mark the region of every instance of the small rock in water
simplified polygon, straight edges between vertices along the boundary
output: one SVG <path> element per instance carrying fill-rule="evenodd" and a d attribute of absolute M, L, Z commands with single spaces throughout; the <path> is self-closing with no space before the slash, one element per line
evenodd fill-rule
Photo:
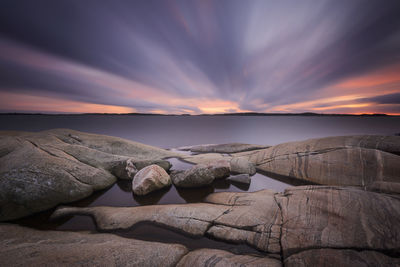
<path fill-rule="evenodd" d="M 171 173 L 171 177 L 174 184 L 179 187 L 198 187 L 208 185 L 212 183 L 215 179 L 219 179 L 224 178 L 229 176 L 230 172 L 230 163 L 225 160 L 219 160 L 215 162 L 208 164 L 200 164 L 196 165 L 190 169 L 185 171 L 174 171 Z"/>
<path fill-rule="evenodd" d="M 120 163 L 113 167 L 112 172 L 114 175 L 120 179 L 129 180 L 133 179 L 133 178 L 138 171 L 138 170 L 134 163 L 132 159 L 129 159 L 125 161 L 121 161 Z"/>
<path fill-rule="evenodd" d="M 230 163 L 225 160 L 219 160 L 214 163 L 208 164 L 200 164 L 196 165 L 190 169 L 183 171 L 174 171 L 171 173 L 171 177 L 174 184 L 179 187 L 199 187 L 211 184 L 215 179 L 225 178 L 225 177 L 229 176 L 230 172 Z"/>
<path fill-rule="evenodd" d="M 219 160 L 214 163 L 208 164 L 206 165 L 209 166 L 210 166 L 213 173 L 215 179 L 218 179 L 228 177 L 231 169 L 229 161 L 225 160 Z"/>
<path fill-rule="evenodd" d="M 249 174 L 240 174 L 238 175 L 233 175 L 227 178 L 227 180 L 234 182 L 242 183 L 245 184 L 249 184 L 251 183 L 251 179 Z"/>
<path fill-rule="evenodd" d="M 231 159 L 230 163 L 231 167 L 231 171 L 235 173 L 244 174 L 254 175 L 256 173 L 256 169 L 255 167 L 247 158 L 243 157 L 235 157 Z"/>
<path fill-rule="evenodd" d="M 165 170 L 159 166 L 154 164 L 146 167 L 140 170 L 135 176 L 132 182 L 132 189 L 135 195 L 145 195 L 151 192 L 162 188 L 167 186 L 171 184 L 171 178 Z"/>
<path fill-rule="evenodd" d="M 172 181 L 176 187 L 199 187 L 211 184 L 214 181 L 215 177 L 213 173 L 212 167 L 207 165 L 202 164 L 198 164 L 188 170 L 184 171 L 173 171 L 171 174 Z"/>

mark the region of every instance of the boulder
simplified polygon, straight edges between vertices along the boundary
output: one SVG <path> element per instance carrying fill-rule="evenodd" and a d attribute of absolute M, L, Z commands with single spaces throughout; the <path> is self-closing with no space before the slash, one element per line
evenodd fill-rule
<path fill-rule="evenodd" d="M 133 239 L 123 238 L 112 234 L 98 233 L 94 234 L 62 231 L 40 231 L 11 224 L 0 224 L 0 261 L 2 266 L 116 266 L 175 266 L 188 251 L 185 247 L 181 245 L 142 241 Z"/>
<path fill-rule="evenodd" d="M 132 159 L 129 159 L 125 161 L 121 161 L 115 164 L 115 165 L 112 169 L 112 174 L 113 174 L 120 179 L 127 180 L 132 180 L 138 171 L 138 170 Z"/>
<path fill-rule="evenodd" d="M 219 179 L 228 177 L 230 173 L 230 169 L 231 170 L 229 161 L 225 160 L 219 160 L 206 166 L 210 167 L 214 177 L 216 178 L 214 179 Z"/>
<path fill-rule="evenodd" d="M 246 157 L 259 169 L 270 173 L 287 177 L 324 185 L 356 186 L 376 190 L 382 189 L 386 192 L 399 193 L 400 173 L 400 137 L 396 136 L 343 136 L 341 137 L 333 137 L 305 140 L 307 141 L 285 143 L 241 156 Z"/>
<path fill-rule="evenodd" d="M 231 159 L 230 163 L 231 167 L 231 171 L 234 173 L 245 174 L 253 175 L 256 173 L 256 169 L 253 163 L 252 163 L 245 157 L 235 157 Z"/>
<path fill-rule="evenodd" d="M 237 175 L 233 175 L 228 177 L 227 180 L 231 181 L 232 182 L 236 182 L 246 184 L 250 184 L 251 182 L 251 178 L 249 174 L 241 174 Z"/>
<path fill-rule="evenodd" d="M 132 182 L 132 189 L 135 195 L 145 195 L 151 192 L 162 188 L 171 185 L 171 178 L 165 170 L 159 166 L 154 164 L 144 168 L 137 172 Z"/>
<path fill-rule="evenodd" d="M 173 157 L 178 155 L 172 152 L 115 137 L 85 133 L 66 129 L 56 129 L 47 131 L 31 133 L 27 132 L 18 132 L 0 131 L 0 221 L 12 220 L 54 207 L 61 203 L 67 203 L 79 200 L 91 195 L 94 191 L 104 189 L 115 183 L 118 177 L 127 179 L 131 177 L 139 167 L 156 162 L 169 165 L 161 159 L 168 157 Z M 123 166 L 119 168 L 115 166 Z"/>
<path fill-rule="evenodd" d="M 115 163 L 115 164 L 111 169 L 111 173 L 115 175 L 118 178 L 124 180 L 132 180 L 137 172 L 145 167 L 150 165 L 155 164 L 167 171 L 171 168 L 172 165 L 166 160 L 146 160 L 134 161 L 133 159 L 129 159 L 125 161 L 119 161 Z"/>
<path fill-rule="evenodd" d="M 180 187 L 198 187 L 208 185 L 212 183 L 214 179 L 218 179 L 223 178 L 229 176 L 230 170 L 230 165 L 228 161 L 220 160 L 213 163 L 207 164 L 200 164 L 196 165 L 189 169 L 184 171 L 175 171 L 171 172 L 172 183 L 173 182 L 175 186 Z"/>
<path fill-rule="evenodd" d="M 171 178 L 174 185 L 178 187 L 184 187 L 188 188 L 193 187 L 199 187 L 208 185 L 213 182 L 215 178 L 210 168 L 209 169 L 207 165 L 199 164 L 187 170 L 183 171 L 171 171 Z"/>

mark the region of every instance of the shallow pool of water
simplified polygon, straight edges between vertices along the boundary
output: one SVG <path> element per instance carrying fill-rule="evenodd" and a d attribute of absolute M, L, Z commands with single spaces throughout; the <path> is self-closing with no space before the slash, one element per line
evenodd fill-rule
<path fill-rule="evenodd" d="M 129 207 L 162 204 L 178 204 L 202 202 L 205 197 L 214 192 L 252 192 L 266 189 L 270 189 L 279 192 L 283 192 L 290 184 L 274 179 L 259 173 L 257 173 L 251 177 L 251 184 L 245 184 L 237 183 L 222 179 L 215 180 L 211 185 L 198 188 L 177 188 L 172 185 L 166 188 L 150 193 L 144 196 L 139 196 L 132 193 L 131 181 L 121 180 L 116 183 L 107 189 L 96 192 L 91 196 L 80 201 L 66 204 L 70 206 L 87 207 L 102 206 Z M 16 221 L 19 223 L 28 226 L 41 229 L 74 230 L 95 230 L 95 226 L 91 218 L 84 216 L 75 216 L 56 221 L 50 221 L 49 218 L 53 210 L 41 213 Z M 172 158 L 168 159 L 173 165 L 172 170 L 177 169 L 187 169 L 193 166 L 193 164 L 182 161 L 176 158 Z"/>

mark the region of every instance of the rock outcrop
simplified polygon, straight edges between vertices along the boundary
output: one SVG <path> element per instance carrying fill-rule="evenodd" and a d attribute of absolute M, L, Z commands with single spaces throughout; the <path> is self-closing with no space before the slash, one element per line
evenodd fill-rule
<path fill-rule="evenodd" d="M 314 183 L 328 185 L 357 186 L 373 190 L 382 190 L 385 192 L 395 192 L 400 193 L 399 189 L 400 177 L 400 137 L 396 136 L 344 136 L 342 137 L 332 137 L 280 144 L 269 148 L 257 151 L 240 153 L 234 156 L 246 157 L 256 165 L 257 169 L 271 173 Z"/>
<path fill-rule="evenodd" d="M 0 221 L 4 221 L 18 218 L 53 207 L 58 204 L 72 202 L 87 197 L 97 190 L 103 189 L 113 184 L 117 179 L 116 174 L 125 179 L 143 167 L 155 163 L 168 167 L 170 163 L 162 161 L 162 158 L 176 156 L 173 152 L 168 151 L 115 137 L 84 133 L 66 129 L 57 129 L 38 133 L 20 132 L 0 132 Z"/>
<path fill-rule="evenodd" d="M 0 224 L 0 261 L 2 266 L 116 266 L 175 266 L 188 251 L 185 247 L 181 245 L 142 241 L 124 238 L 111 234 L 97 234 L 70 232 L 50 231 L 41 231 L 10 224 Z"/>
<path fill-rule="evenodd" d="M 183 147 L 177 149 L 183 150 L 187 150 L 192 152 L 203 153 L 235 153 L 267 148 L 271 146 L 255 145 L 255 144 L 233 143 L 228 143 L 226 144 L 207 144 L 191 146 Z"/>
<path fill-rule="evenodd" d="M 219 239 L 236 243 L 246 243 L 260 250 L 273 254 L 280 253 L 279 239 L 281 218 L 279 208 L 275 200 L 275 192 L 268 190 L 265 190 L 253 193 L 219 193 L 211 194 L 205 199 L 206 203 L 200 203 L 169 205 L 160 205 L 133 207 L 89 207 L 85 208 L 67 207 L 60 207 L 52 215 L 52 219 L 73 215 L 88 215 L 94 219 L 99 230 L 106 231 L 111 231 L 119 229 L 128 229 L 139 223 L 145 222 L 168 227 L 195 237 L 207 235 Z"/>
<path fill-rule="evenodd" d="M 137 195 L 145 195 L 151 192 L 162 188 L 171 185 L 171 178 L 165 170 L 159 166 L 154 164 L 146 167 L 140 170 L 135 176 L 132 182 L 132 191 Z"/>
<path fill-rule="evenodd" d="M 124 208 L 102 207 L 80 208 L 68 207 L 58 208 L 52 218 L 74 215 L 88 215 L 94 218 L 97 226 L 100 230 L 113 231 L 117 229 L 127 229 L 141 222 L 153 223 L 180 231 L 193 236 L 208 236 L 233 243 L 246 244 L 264 252 L 268 258 L 281 258 L 289 265 L 315 263 L 329 264 L 333 254 L 344 256 L 338 263 L 355 262 L 364 255 L 369 254 L 363 259 L 369 267 L 380 259 L 385 263 L 397 263 L 400 255 L 400 230 L 398 226 L 400 222 L 400 200 L 397 196 L 365 191 L 348 187 L 310 186 L 288 188 L 284 194 L 266 190 L 250 193 L 215 193 L 208 196 L 203 203 L 175 205 L 162 205 Z M 304 253 L 305 257 L 299 257 Z"/>
<path fill-rule="evenodd" d="M 2 237 L 0 241 L 0 262 L 5 266 L 122 266 L 220 266 L 282 266 L 280 259 L 259 255 L 239 255 L 217 249 L 199 249 L 189 252 L 187 248 L 181 245 L 144 241 L 120 237 L 112 234 L 104 233 L 69 232 L 63 231 L 41 231 L 10 224 L 0 224 L 0 233 Z"/>

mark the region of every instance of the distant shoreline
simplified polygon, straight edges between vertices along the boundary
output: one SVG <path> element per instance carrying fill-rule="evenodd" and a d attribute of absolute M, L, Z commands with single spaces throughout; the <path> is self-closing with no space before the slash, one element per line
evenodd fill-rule
<path fill-rule="evenodd" d="M 29 115 L 52 116 L 94 116 L 98 115 L 105 116 L 195 116 L 193 117 L 202 116 L 311 116 L 322 117 L 329 116 L 352 117 L 399 117 L 400 115 L 380 114 L 372 113 L 374 114 L 324 114 L 307 112 L 303 113 L 258 113 L 254 112 L 244 113 L 233 113 L 211 114 L 198 114 L 194 115 L 188 114 L 165 114 L 143 113 L 58 113 L 28 113 L 20 112 L 22 113 L 14 112 L 10 112 L 6 113 L 0 113 L 0 115 Z"/>

